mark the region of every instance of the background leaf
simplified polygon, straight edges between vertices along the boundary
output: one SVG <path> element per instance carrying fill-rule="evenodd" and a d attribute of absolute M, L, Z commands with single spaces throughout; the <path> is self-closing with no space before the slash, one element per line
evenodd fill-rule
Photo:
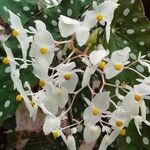
<path fill-rule="evenodd" d="M 26 21 L 30 20 L 28 19 L 30 18 L 37 13 L 38 13 L 37 4 L 38 0 L 12 0 L 14 1 L 6 0 L 1 0 L 0 5 L 1 3 L 0 8 L 0 14 L 3 19 L 5 23 L 9 23 L 9 19 L 8 21 L 9 15 L 8 10 L 10 10 L 16 14 L 20 17 L 21 17 L 21 18 L 23 25 Z"/>

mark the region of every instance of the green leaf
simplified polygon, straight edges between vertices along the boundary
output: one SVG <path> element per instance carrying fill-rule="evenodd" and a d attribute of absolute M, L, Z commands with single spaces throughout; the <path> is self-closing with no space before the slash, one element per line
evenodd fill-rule
<path fill-rule="evenodd" d="M 119 2 L 120 6 L 116 10 L 114 19 L 112 23 L 112 30 L 110 42 L 108 45 L 108 46 L 111 50 L 115 50 L 123 48 L 127 46 L 129 46 L 131 49 L 133 53 L 138 54 L 139 51 L 146 52 L 144 53 L 149 52 L 150 42 L 150 38 L 149 33 L 150 35 L 150 24 L 148 20 L 144 15 L 143 5 L 142 4 L 140 0 L 129 0 L 123 1 L 125 0 L 120 0 Z"/>
<path fill-rule="evenodd" d="M 23 25 L 26 21 L 30 20 L 28 19 L 30 18 L 38 12 L 37 7 L 37 0 L 12 0 L 14 1 L 6 0 L 1 0 L 0 10 L 0 14 L 4 21 L 5 22 L 9 23 L 9 19 L 8 21 L 9 15 L 8 10 L 10 10 L 16 14 L 20 17 L 21 17 L 21 18 Z"/>

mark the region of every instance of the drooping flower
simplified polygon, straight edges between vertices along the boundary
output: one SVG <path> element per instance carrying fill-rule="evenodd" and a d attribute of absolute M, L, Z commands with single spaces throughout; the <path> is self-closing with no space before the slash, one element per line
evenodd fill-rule
<path fill-rule="evenodd" d="M 75 137 L 74 139 L 73 135 L 69 135 L 67 139 L 67 146 L 69 150 L 76 150 L 76 146 Z"/>
<path fill-rule="evenodd" d="M 111 59 L 107 59 L 108 62 L 104 69 L 104 74 L 105 72 L 106 79 L 110 79 L 114 77 L 123 71 L 125 65 L 127 65 L 129 63 L 128 58 L 129 60 L 129 55 L 130 49 L 131 48 L 127 47 L 125 48 L 124 48 L 120 50 L 113 52 L 111 56 Z"/>
<path fill-rule="evenodd" d="M 111 134 L 108 135 L 107 133 L 103 138 L 102 141 L 98 150 L 107 150 L 107 148 L 110 144 L 111 146 L 111 142 L 112 144 L 118 136 L 119 135 L 119 131 L 117 130 L 113 130 Z"/>
<path fill-rule="evenodd" d="M 84 130 L 84 140 L 86 143 L 90 143 L 95 142 L 100 135 L 101 131 L 100 127 L 96 125 L 87 125 Z"/>
<path fill-rule="evenodd" d="M 23 58 L 25 67 L 26 67 L 26 63 L 27 51 L 29 47 L 29 42 L 30 42 L 29 38 L 27 34 L 27 30 L 23 28 L 23 26 L 21 22 L 20 18 L 11 11 L 9 9 L 10 19 L 11 26 L 9 26 L 13 29 L 12 32 L 12 36 L 16 37 L 18 40 L 21 46 Z"/>
<path fill-rule="evenodd" d="M 60 129 L 61 122 L 61 118 L 59 117 L 57 117 L 53 115 L 54 116 L 47 116 L 45 119 L 45 121 L 43 127 L 43 131 L 45 135 L 50 135 L 48 134 L 53 133 L 54 138 L 56 138 L 60 136 L 60 131 L 61 127 Z"/>
<path fill-rule="evenodd" d="M 3 42 L 3 46 L 5 51 L 7 55 L 4 59 L 6 59 L 5 62 L 7 59 L 7 62 L 10 66 L 11 71 L 11 75 L 14 74 L 15 74 L 16 68 L 16 66 L 20 66 L 15 60 L 14 56 L 10 48 L 8 48 Z"/>
<path fill-rule="evenodd" d="M 91 103 L 87 98 L 86 100 L 89 106 L 85 109 L 83 113 L 84 123 L 86 125 L 91 124 L 89 125 L 94 125 L 101 120 L 101 116 L 103 116 L 103 112 L 104 114 L 109 107 L 110 98 L 109 97 L 110 92 L 101 92 L 103 93 L 99 93 L 92 99 Z"/>
<path fill-rule="evenodd" d="M 106 38 L 107 42 L 109 42 L 110 36 L 110 30 L 112 21 L 114 17 L 114 12 L 116 8 L 117 8 L 119 4 L 118 3 L 117 4 L 118 0 L 114 1 L 109 0 L 105 0 L 104 2 L 99 5 L 97 5 L 94 1 L 93 3 L 93 7 L 94 9 L 90 11 L 87 11 L 85 15 L 85 21 L 88 22 L 88 26 L 95 27 L 98 22 L 102 25 L 105 25 L 106 22 Z"/>
<path fill-rule="evenodd" d="M 64 108 L 64 107 L 66 104 L 68 100 L 68 92 L 66 88 L 64 87 L 57 87 L 52 84 L 54 83 L 49 82 L 45 85 L 44 89 L 45 91 L 45 95 L 46 97 L 42 100 L 45 107 L 45 108 L 54 114 L 57 114 L 58 110 L 58 108 Z"/>
<path fill-rule="evenodd" d="M 68 17 L 61 15 L 59 19 L 59 26 L 60 32 L 62 36 L 63 37 L 67 37 L 75 33 L 76 37 L 77 40 L 79 45 L 81 46 L 85 44 L 87 41 L 89 37 L 90 33 L 89 30 L 90 32 L 90 28 L 85 21 L 81 22 L 74 19 L 72 19 Z"/>

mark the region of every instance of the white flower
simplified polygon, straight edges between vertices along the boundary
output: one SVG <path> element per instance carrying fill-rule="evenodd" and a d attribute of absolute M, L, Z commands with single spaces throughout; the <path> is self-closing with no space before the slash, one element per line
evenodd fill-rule
<path fill-rule="evenodd" d="M 51 34 L 48 30 L 47 31 L 44 23 L 40 21 L 36 21 L 35 23 L 36 23 L 37 32 L 35 33 L 31 47 L 30 52 L 30 57 L 33 57 L 35 59 L 36 63 L 38 63 L 41 67 L 42 65 L 42 71 L 44 71 L 44 73 L 47 73 L 49 67 L 52 62 L 54 55 L 54 50 L 56 50 L 55 44 L 55 40 L 53 38 Z M 34 63 L 33 66 L 35 66 L 36 67 Z"/>
<path fill-rule="evenodd" d="M 85 15 L 85 21 L 88 22 L 88 26 L 92 27 L 97 26 L 95 25 L 99 22 L 101 25 L 105 25 L 106 22 L 106 38 L 107 42 L 109 42 L 110 36 L 110 27 L 114 16 L 114 12 L 115 10 L 118 6 L 117 1 L 105 0 L 104 2 L 99 5 L 98 5 L 95 3 L 93 4 L 94 10 L 88 11 L 87 12 Z"/>
<path fill-rule="evenodd" d="M 34 106 L 30 99 L 28 98 L 28 94 L 27 93 L 24 89 L 22 83 L 22 82 L 19 77 L 19 70 L 16 70 L 16 73 L 11 75 L 11 78 L 13 82 L 15 87 L 22 97 L 28 110 L 29 110 L 30 116 L 31 117 L 32 117 L 35 122 L 37 110 L 37 106 L 35 104 L 35 108 Z"/>
<path fill-rule="evenodd" d="M 130 112 L 130 114 L 132 114 L 134 116 L 138 115 L 140 106 L 143 109 L 141 110 L 146 109 L 143 107 L 147 107 L 143 104 L 143 101 L 145 97 L 145 96 L 150 95 L 150 90 L 149 85 L 143 84 L 138 84 L 140 85 L 135 85 L 133 89 L 129 91 L 129 93 L 127 94 L 122 102 L 123 108 L 124 110 Z"/>
<path fill-rule="evenodd" d="M 109 53 L 109 51 L 107 51 L 103 48 L 101 49 L 100 49 L 96 51 L 91 52 L 89 56 L 90 61 L 92 64 L 93 65 L 98 65 L 98 63 L 100 63 Z"/>
<path fill-rule="evenodd" d="M 17 38 L 20 43 L 22 50 L 23 59 L 25 64 L 26 64 L 27 51 L 29 47 L 29 39 L 27 34 L 27 30 L 23 28 L 21 21 L 19 17 L 9 10 L 10 18 L 11 28 L 13 29 L 12 34 L 13 36 Z"/>
<path fill-rule="evenodd" d="M 67 139 L 67 146 L 69 150 L 76 150 L 76 146 L 75 139 L 72 135 L 69 135 Z"/>
<path fill-rule="evenodd" d="M 99 65 L 99 63 L 101 63 L 104 58 L 109 54 L 109 51 L 104 50 L 103 46 L 102 48 L 96 51 L 91 52 L 89 56 L 89 59 L 83 58 L 85 59 L 81 60 L 87 64 L 87 68 L 85 70 L 83 77 L 82 83 L 82 87 L 84 87 L 88 85 L 92 74 L 94 73 Z"/>
<path fill-rule="evenodd" d="M 68 93 L 66 89 L 62 87 L 63 88 L 56 87 L 52 84 L 54 83 L 47 82 L 44 88 L 43 93 L 43 98 L 42 96 L 40 100 L 42 104 L 42 108 L 43 107 L 48 111 L 51 113 L 56 114 L 58 113 L 58 108 L 62 108 L 64 107 L 68 100 Z"/>
<path fill-rule="evenodd" d="M 12 52 L 4 43 L 3 46 L 6 52 L 9 62 L 11 70 L 11 78 L 14 84 L 14 89 L 18 89 L 17 90 L 23 98 L 27 108 L 29 111 L 30 115 L 33 119 L 34 121 L 36 117 L 36 111 L 35 107 L 32 107 L 32 106 L 26 92 L 23 87 L 22 85 L 22 81 L 20 79 L 20 73 L 18 69 L 16 67 L 17 64 L 18 66 L 20 65 L 16 62 Z"/>
<path fill-rule="evenodd" d="M 5 51 L 7 55 L 7 57 L 5 58 L 7 58 L 10 65 L 11 71 L 11 75 L 14 74 L 15 74 L 16 69 L 16 65 L 18 65 L 19 67 L 19 65 L 15 60 L 14 56 L 11 50 L 12 49 L 9 49 L 3 42 L 3 46 Z"/>
<path fill-rule="evenodd" d="M 90 124 L 93 125 L 100 121 L 101 120 L 101 116 L 104 114 L 109 107 L 109 103 L 110 99 L 109 96 L 110 92 L 101 92 L 103 93 L 98 93 L 92 100 L 91 102 L 86 99 L 85 99 L 87 102 L 89 106 L 85 109 L 83 113 L 84 123 L 86 125 Z"/>
<path fill-rule="evenodd" d="M 112 141 L 116 141 L 114 140 L 118 137 L 119 133 L 118 130 L 113 130 L 111 134 L 110 135 L 106 134 L 103 138 L 99 148 L 98 150 L 107 150 L 107 147 L 110 145 L 112 145 L 110 144 L 114 142 Z"/>
<path fill-rule="evenodd" d="M 91 143 L 96 141 L 100 135 L 101 131 L 100 127 L 96 125 L 87 125 L 84 130 L 84 141 L 87 143 Z"/>
<path fill-rule="evenodd" d="M 150 122 L 146 121 L 148 120 L 142 120 L 144 119 L 140 116 L 138 115 L 133 117 L 134 118 L 134 122 L 136 127 L 139 134 L 139 135 L 143 136 L 142 135 L 140 131 L 140 128 L 142 124 L 143 121 L 146 125 L 150 126 Z"/>
<path fill-rule="evenodd" d="M 33 59 L 32 65 L 34 69 L 33 70 L 34 75 L 40 79 L 42 81 L 46 83 L 46 82 L 49 78 L 48 73 L 48 65 L 46 66 L 41 63 L 41 62 L 34 60 Z"/>
<path fill-rule="evenodd" d="M 72 19 L 68 17 L 61 15 L 59 19 L 59 26 L 60 32 L 62 36 L 63 37 L 67 37 L 75 33 L 76 37 L 77 40 L 79 45 L 81 46 L 85 44 L 87 41 L 89 37 L 90 33 L 90 31 L 89 33 L 90 29 L 85 21 L 81 22 L 74 19 Z"/>
<path fill-rule="evenodd" d="M 87 66 L 84 73 L 82 83 L 82 87 L 84 87 L 88 85 L 90 81 L 91 75 L 96 71 L 97 67 L 98 66 L 92 67 L 94 66 Z"/>
<path fill-rule="evenodd" d="M 59 133 L 61 121 L 60 117 L 52 116 L 47 116 L 44 123 L 43 127 L 43 131 L 45 135 L 48 135 L 52 132 L 56 132 L 57 130 L 57 133 L 55 134 L 58 134 L 59 137 L 60 133 Z"/>
<path fill-rule="evenodd" d="M 129 56 L 130 48 L 126 47 L 126 48 L 113 52 L 111 56 L 111 59 L 107 59 L 108 63 L 105 67 L 104 70 L 104 74 L 105 72 L 106 79 L 110 79 L 114 77 L 123 71 L 124 67 L 124 65 L 127 65 L 129 63 L 128 58 L 129 60 Z"/>
<path fill-rule="evenodd" d="M 119 109 L 119 108 L 115 110 L 111 115 L 111 119 L 109 120 L 109 124 L 111 124 L 112 128 L 116 130 L 120 130 L 126 126 L 127 126 L 131 119 L 130 114 L 130 113 L 123 110 L 124 109 Z"/>
<path fill-rule="evenodd" d="M 80 72 L 82 71 L 78 69 L 74 69 L 76 66 L 77 65 L 73 62 L 65 64 L 61 64 L 56 67 L 58 78 L 56 78 L 56 84 L 62 85 L 61 86 L 66 88 L 70 94 L 71 93 L 74 92 L 76 87 L 78 83 L 78 74 L 77 76 L 76 72 Z"/>

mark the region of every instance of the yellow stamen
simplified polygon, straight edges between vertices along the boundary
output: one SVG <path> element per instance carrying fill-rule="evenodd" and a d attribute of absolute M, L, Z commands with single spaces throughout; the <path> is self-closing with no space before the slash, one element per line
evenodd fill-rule
<path fill-rule="evenodd" d="M 48 48 L 46 47 L 41 47 L 40 49 L 40 53 L 43 54 L 43 55 L 48 53 Z"/>
<path fill-rule="evenodd" d="M 142 97 L 143 96 L 139 94 L 135 94 L 134 97 L 134 98 L 137 102 L 141 101 Z"/>
<path fill-rule="evenodd" d="M 12 32 L 12 36 L 17 37 L 18 37 L 20 33 L 18 32 L 20 31 L 14 30 Z"/>
<path fill-rule="evenodd" d="M 9 61 L 8 57 L 4 57 L 2 61 L 2 63 L 7 65 L 8 63 L 9 65 Z"/>
<path fill-rule="evenodd" d="M 126 129 L 120 129 L 119 133 L 121 136 L 125 136 L 126 134 Z"/>
<path fill-rule="evenodd" d="M 45 85 L 47 83 L 43 80 L 39 80 L 39 85 L 42 89 Z"/>
<path fill-rule="evenodd" d="M 65 81 L 66 80 L 70 80 L 72 78 L 72 74 L 70 73 L 65 73 L 64 76 Z"/>
<path fill-rule="evenodd" d="M 117 62 L 114 66 L 115 70 L 119 71 L 122 70 L 123 67 L 122 64 L 118 63 Z"/>
<path fill-rule="evenodd" d="M 99 69 L 104 70 L 105 66 L 106 66 L 106 62 L 105 61 L 101 61 L 100 63 L 99 61 L 98 67 Z"/>
<path fill-rule="evenodd" d="M 96 17 L 97 21 L 102 21 L 103 20 L 103 16 L 100 14 L 99 13 Z"/>
<path fill-rule="evenodd" d="M 96 107 L 93 107 L 92 109 L 92 113 L 95 117 L 96 116 L 101 114 L 101 110 Z"/>
<path fill-rule="evenodd" d="M 121 127 L 123 125 L 123 121 L 119 120 L 118 120 L 115 122 L 117 127 Z"/>
<path fill-rule="evenodd" d="M 19 93 L 16 97 L 16 101 L 19 102 L 20 102 L 24 99 L 23 98 Z"/>
<path fill-rule="evenodd" d="M 60 134 L 58 130 L 54 130 L 52 133 L 54 138 L 58 138 L 60 135 Z"/>

